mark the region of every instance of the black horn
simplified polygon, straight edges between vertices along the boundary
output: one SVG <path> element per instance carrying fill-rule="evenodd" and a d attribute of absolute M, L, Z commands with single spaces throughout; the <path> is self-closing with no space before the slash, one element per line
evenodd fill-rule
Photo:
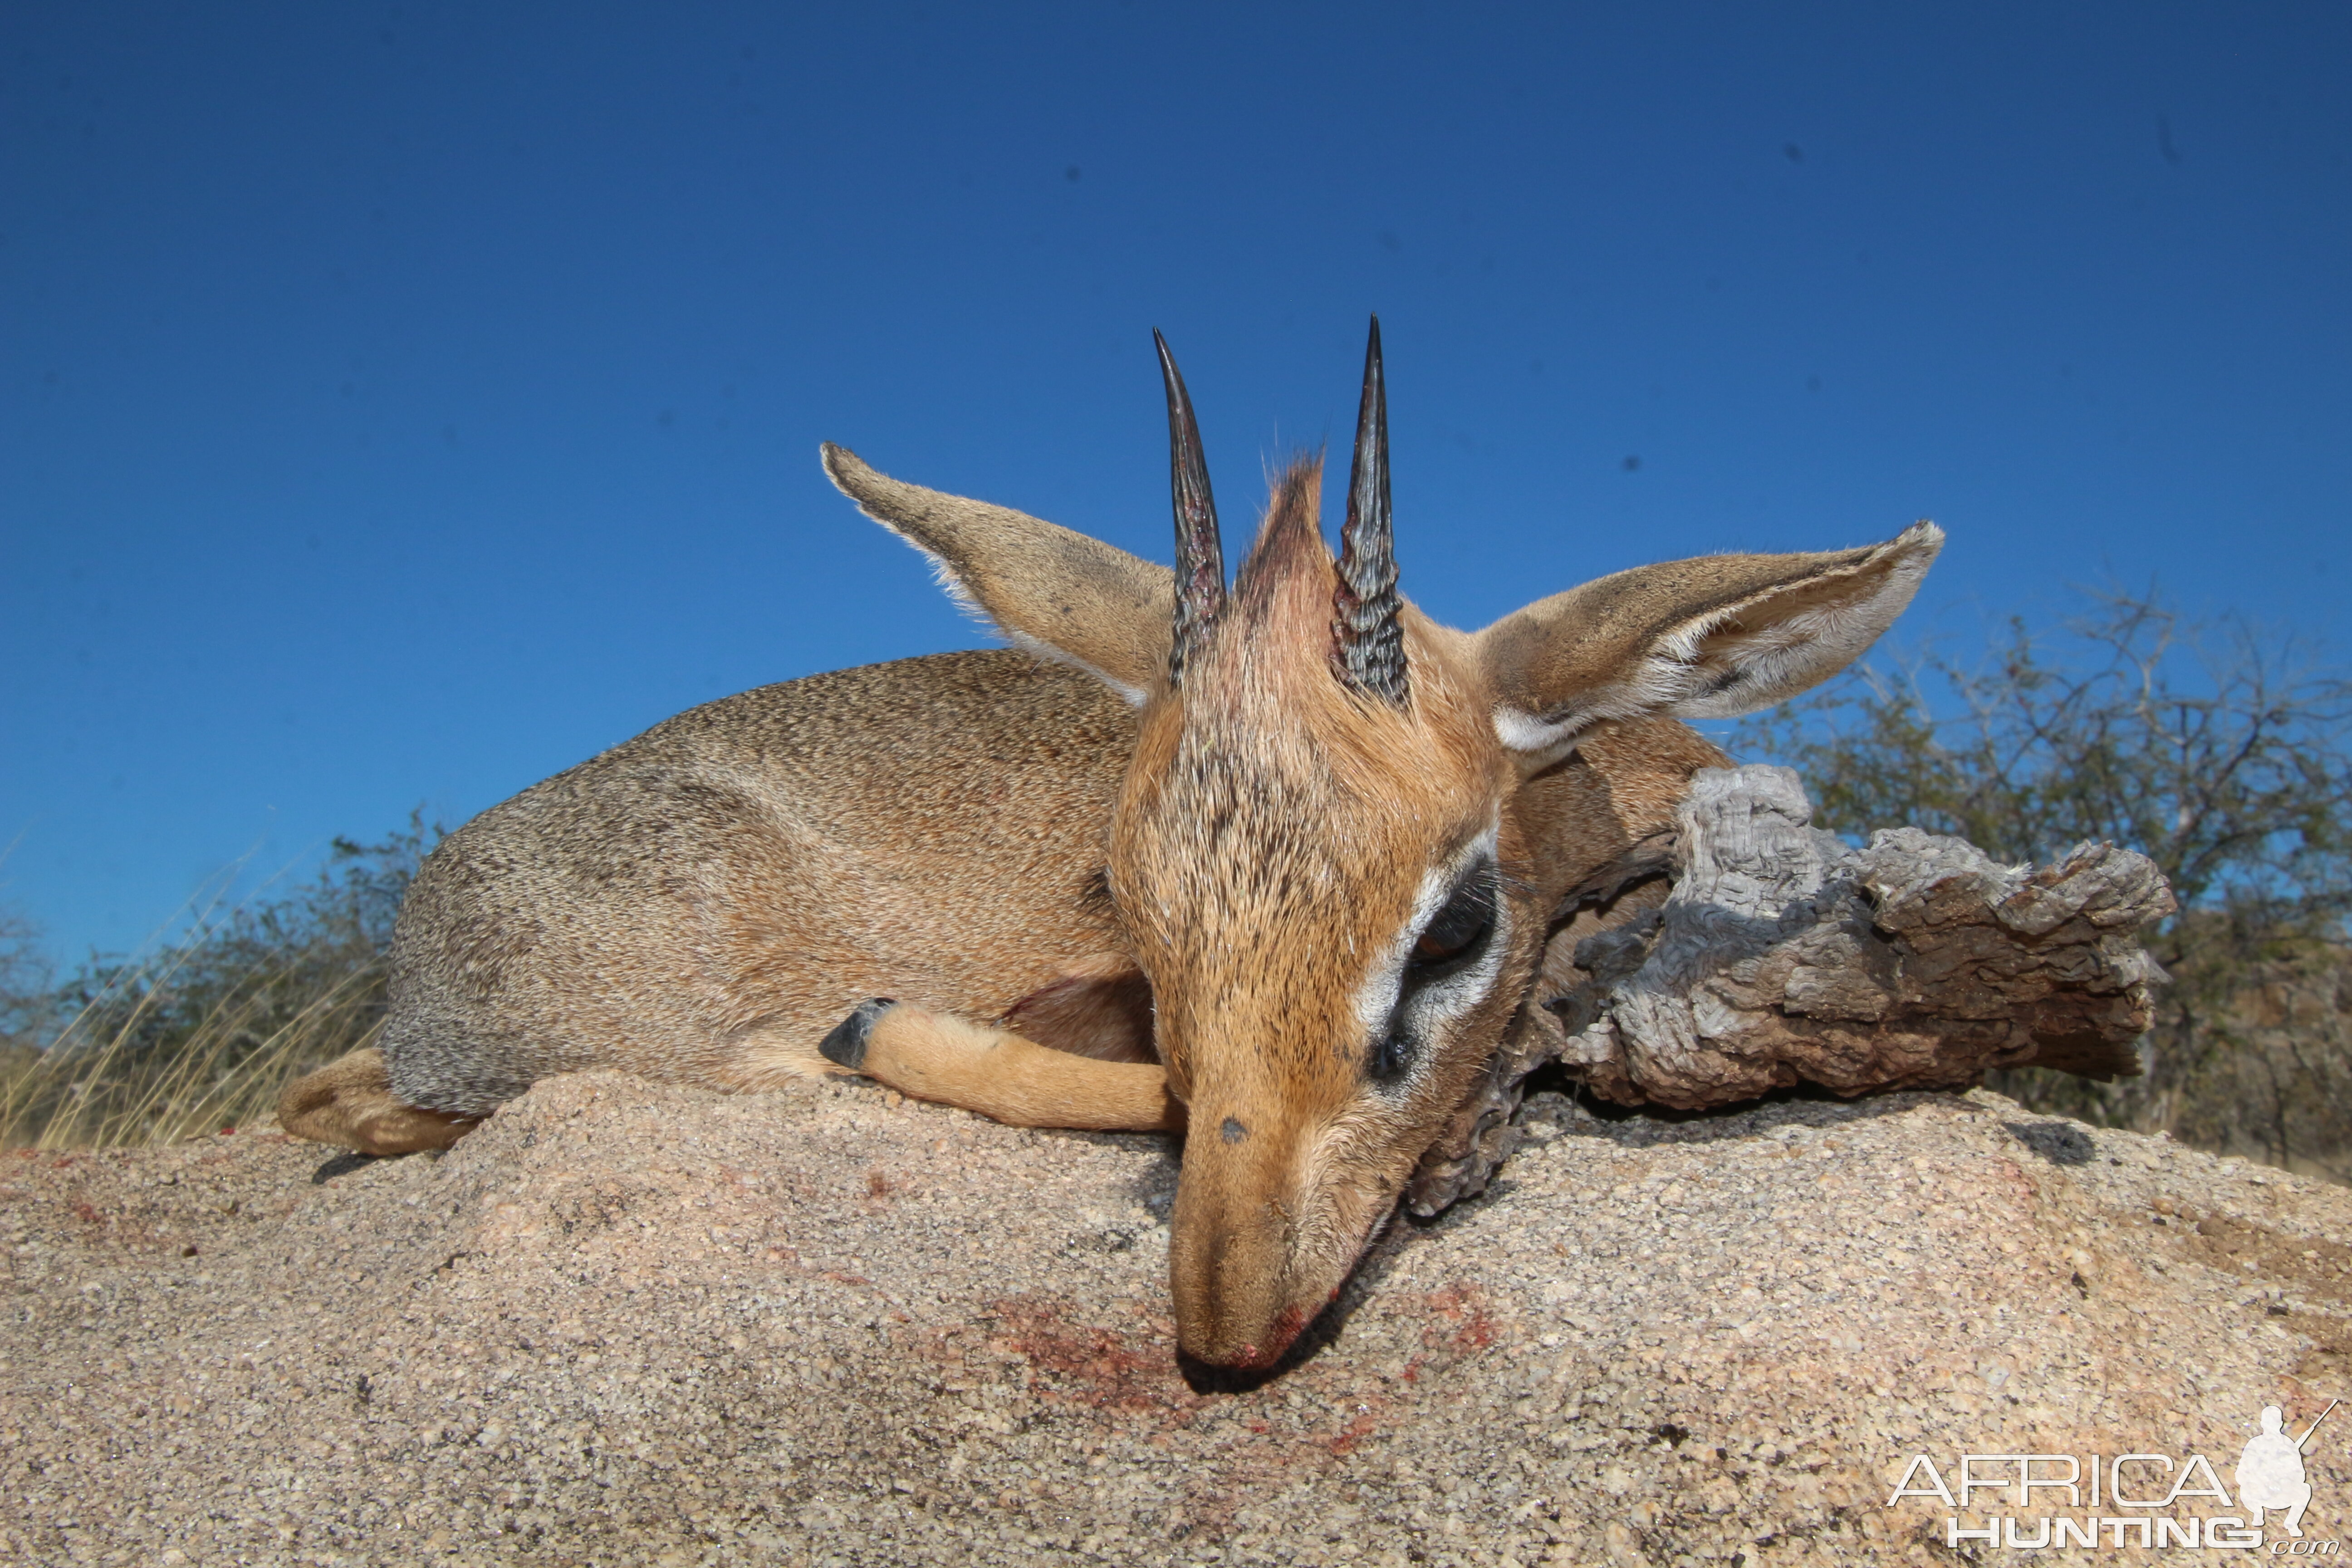
<path fill-rule="evenodd" d="M 1410 689 L 1402 637 L 1391 501 L 1385 395 L 1379 323 L 1376 315 L 1371 321 L 1334 607 L 1333 668 L 1343 681 L 1357 689 L 1402 708 L 1408 702 Z"/>
<path fill-rule="evenodd" d="M 1155 328 L 1154 336 L 1165 385 L 1171 441 L 1171 486 L 1176 539 L 1174 613 L 1169 669 L 1171 687 L 1180 685 L 1185 667 L 1201 646 L 1223 607 L 1225 586 L 1219 527 L 1197 423 L 1183 381 L 1161 334 Z"/>

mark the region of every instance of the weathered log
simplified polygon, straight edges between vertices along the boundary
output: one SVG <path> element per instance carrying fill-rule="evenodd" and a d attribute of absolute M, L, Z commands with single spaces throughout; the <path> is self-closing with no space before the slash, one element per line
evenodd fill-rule
<path fill-rule="evenodd" d="M 1754 765 L 1701 771 L 1678 812 L 1677 832 L 1643 840 L 1587 879 L 1557 910 L 1542 968 L 1483 1082 L 1408 1187 L 1409 1206 L 1426 1215 L 1480 1190 L 1512 1142 L 1510 1121 L 1530 1072 L 1556 1061 L 1591 1096 L 1618 1104 L 1691 1110 L 1727 1106 L 1803 1082 L 1848 1097 L 1885 1090 L 1969 1088 L 1992 1069 L 2037 1064 L 2102 1079 L 2139 1072 L 2136 1044 L 2151 1022 L 2150 987 L 2165 978 L 2134 934 L 2176 908 L 2166 881 L 2147 857 L 2105 843 L 2085 843 L 2051 868 L 2003 868 L 1965 841 L 1906 827 L 1880 831 L 1860 850 L 1811 826 L 1811 806 L 1793 772 Z"/>

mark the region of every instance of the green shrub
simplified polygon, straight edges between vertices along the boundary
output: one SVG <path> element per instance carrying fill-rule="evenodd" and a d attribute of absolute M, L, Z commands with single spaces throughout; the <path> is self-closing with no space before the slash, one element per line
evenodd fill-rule
<path fill-rule="evenodd" d="M 2002 1076 L 1996 1086 L 2039 1108 L 2178 1136 L 2200 1146 L 2352 1180 L 2352 1042 L 2345 1026 L 2352 969 L 2345 923 L 2352 898 L 2352 684 L 2309 663 L 2294 645 L 2236 622 L 2188 624 L 2155 595 L 2109 595 L 2067 625 L 2037 632 L 2012 619 L 1979 661 L 1963 662 L 1930 647 L 1879 658 L 1802 700 L 1739 725 L 1729 741 L 1736 752 L 1786 762 L 1808 781 L 1821 826 L 1851 837 L 1905 822 L 1965 837 L 2006 861 L 2050 860 L 2082 840 L 2106 839 L 2149 854 L 2171 881 L 2183 910 L 2147 940 L 2171 977 L 2143 1052 L 2145 1077 L 2098 1085 L 2033 1068 Z"/>

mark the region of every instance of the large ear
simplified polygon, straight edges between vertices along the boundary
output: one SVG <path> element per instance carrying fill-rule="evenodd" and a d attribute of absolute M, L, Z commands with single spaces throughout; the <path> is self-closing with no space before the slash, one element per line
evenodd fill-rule
<path fill-rule="evenodd" d="M 989 619 L 1014 643 L 1031 651 L 1083 668 L 1139 705 L 1168 668 L 1174 596 L 1172 572 L 1067 529 L 1006 509 L 897 481 L 874 470 L 847 449 L 826 442 L 820 452 L 830 479 L 867 515 L 930 556 L 944 588 Z"/>
<path fill-rule="evenodd" d="M 1704 557 L 1625 571 L 1546 599 L 1497 622 L 1478 635 L 1478 649 L 1496 699 L 1495 723 L 1504 743 L 1537 765 L 1565 754 L 1579 732 L 1599 720 L 1655 714 L 1694 718 L 1736 717 L 1803 691 L 1845 667 L 1874 642 L 1908 603 L 1943 542 L 1941 530 L 1923 521 L 1881 546 L 1836 552 Z"/>

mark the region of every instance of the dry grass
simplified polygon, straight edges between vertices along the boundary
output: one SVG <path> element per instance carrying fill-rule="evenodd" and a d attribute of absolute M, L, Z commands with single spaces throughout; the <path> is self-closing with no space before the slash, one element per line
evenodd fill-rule
<path fill-rule="evenodd" d="M 391 925 L 402 894 L 437 832 L 413 819 L 407 831 L 373 847 L 337 840 L 329 868 L 310 885 L 228 910 L 194 911 L 183 934 L 141 960 L 92 963 L 64 984 L 52 984 L 19 939 L 0 975 L 0 1147 L 50 1149 L 156 1146 L 268 1120 L 286 1081 L 370 1041 L 382 1025 Z"/>
<path fill-rule="evenodd" d="M 250 988 L 219 998 L 194 1028 L 160 1047 L 142 1038 L 156 1010 L 153 997 L 168 994 L 169 959 L 163 975 L 142 970 L 127 1008 L 97 1004 L 80 1014 L 46 1047 L 14 1046 L 0 1061 L 0 1148 L 51 1149 L 158 1146 L 268 1119 L 286 1081 L 371 1040 L 381 1022 L 381 965 L 359 966 L 310 985 L 286 1014 L 288 974 L 260 975 Z"/>

